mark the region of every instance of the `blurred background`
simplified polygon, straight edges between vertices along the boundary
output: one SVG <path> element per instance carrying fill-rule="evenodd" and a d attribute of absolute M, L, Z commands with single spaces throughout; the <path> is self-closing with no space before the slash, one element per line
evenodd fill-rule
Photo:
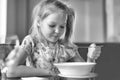
<path fill-rule="evenodd" d="M 76 21 L 74 29 L 74 33 L 71 40 L 74 42 L 113 42 L 120 42 L 120 26 L 120 0 L 64 0 L 74 8 L 76 12 Z M 18 37 L 20 41 L 27 35 L 29 30 L 31 26 L 31 16 L 32 10 L 35 4 L 36 4 L 41 0 L 0 0 L 0 39 L 1 43 L 6 41 L 4 41 L 7 37 L 16 36 Z"/>

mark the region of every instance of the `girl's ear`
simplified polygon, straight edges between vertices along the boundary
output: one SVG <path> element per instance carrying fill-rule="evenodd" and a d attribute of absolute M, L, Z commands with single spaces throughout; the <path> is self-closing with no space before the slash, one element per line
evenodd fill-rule
<path fill-rule="evenodd" d="M 37 25 L 40 26 L 41 20 L 39 16 L 37 18 Z"/>

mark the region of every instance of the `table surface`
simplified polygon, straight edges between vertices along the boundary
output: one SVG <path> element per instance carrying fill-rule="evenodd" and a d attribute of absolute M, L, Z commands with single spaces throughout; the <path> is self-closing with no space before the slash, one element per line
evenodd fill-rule
<path fill-rule="evenodd" d="M 66 80 L 95 80 L 95 77 L 99 76 L 95 73 L 90 73 L 90 74 L 83 76 L 65 76 L 60 74 L 57 76 L 59 76 Z M 7 78 L 3 77 L 3 78 L 0 79 L 2 80 L 22 80 L 22 78 Z M 40 79 L 39 77 L 36 79 L 32 79 L 35 80 L 42 80 L 44 79 Z M 28 78 L 31 80 L 30 77 Z M 26 76 L 26 78 L 27 78 L 27 77 Z"/>

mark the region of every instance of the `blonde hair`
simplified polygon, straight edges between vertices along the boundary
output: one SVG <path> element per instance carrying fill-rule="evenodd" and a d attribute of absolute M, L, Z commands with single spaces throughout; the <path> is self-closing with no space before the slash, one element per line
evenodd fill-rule
<path fill-rule="evenodd" d="M 39 3 L 34 7 L 32 15 L 32 26 L 30 30 L 30 34 L 34 37 L 36 36 L 36 37 L 40 38 L 42 37 L 38 34 L 40 33 L 38 30 L 38 17 L 42 20 L 46 18 L 50 13 L 55 12 L 59 10 L 61 10 L 67 14 L 67 18 L 66 29 L 64 37 L 62 40 L 62 42 L 69 42 L 69 40 L 73 31 L 73 25 L 75 16 L 74 11 L 73 9 L 69 7 L 65 4 L 62 2 L 58 0 L 41 0 L 40 3 Z"/>

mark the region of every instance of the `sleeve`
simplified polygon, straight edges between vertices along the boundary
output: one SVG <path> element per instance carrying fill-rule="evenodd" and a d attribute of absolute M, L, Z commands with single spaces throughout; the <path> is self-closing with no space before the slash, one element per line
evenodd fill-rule
<path fill-rule="evenodd" d="M 73 44 L 69 43 L 70 44 L 64 45 L 64 51 L 69 57 L 70 58 L 74 57 L 76 54 L 77 48 L 78 47 Z"/>
<path fill-rule="evenodd" d="M 32 39 L 30 35 L 27 35 L 23 40 L 20 47 L 23 49 L 29 54 L 33 51 L 33 48 L 34 44 Z"/>
<path fill-rule="evenodd" d="M 69 61 L 84 61 L 82 57 L 80 55 L 78 51 L 78 47 L 74 44 L 69 44 L 66 49 L 67 50 L 65 50 L 68 55 L 69 53 L 70 58 L 69 56 Z"/>

